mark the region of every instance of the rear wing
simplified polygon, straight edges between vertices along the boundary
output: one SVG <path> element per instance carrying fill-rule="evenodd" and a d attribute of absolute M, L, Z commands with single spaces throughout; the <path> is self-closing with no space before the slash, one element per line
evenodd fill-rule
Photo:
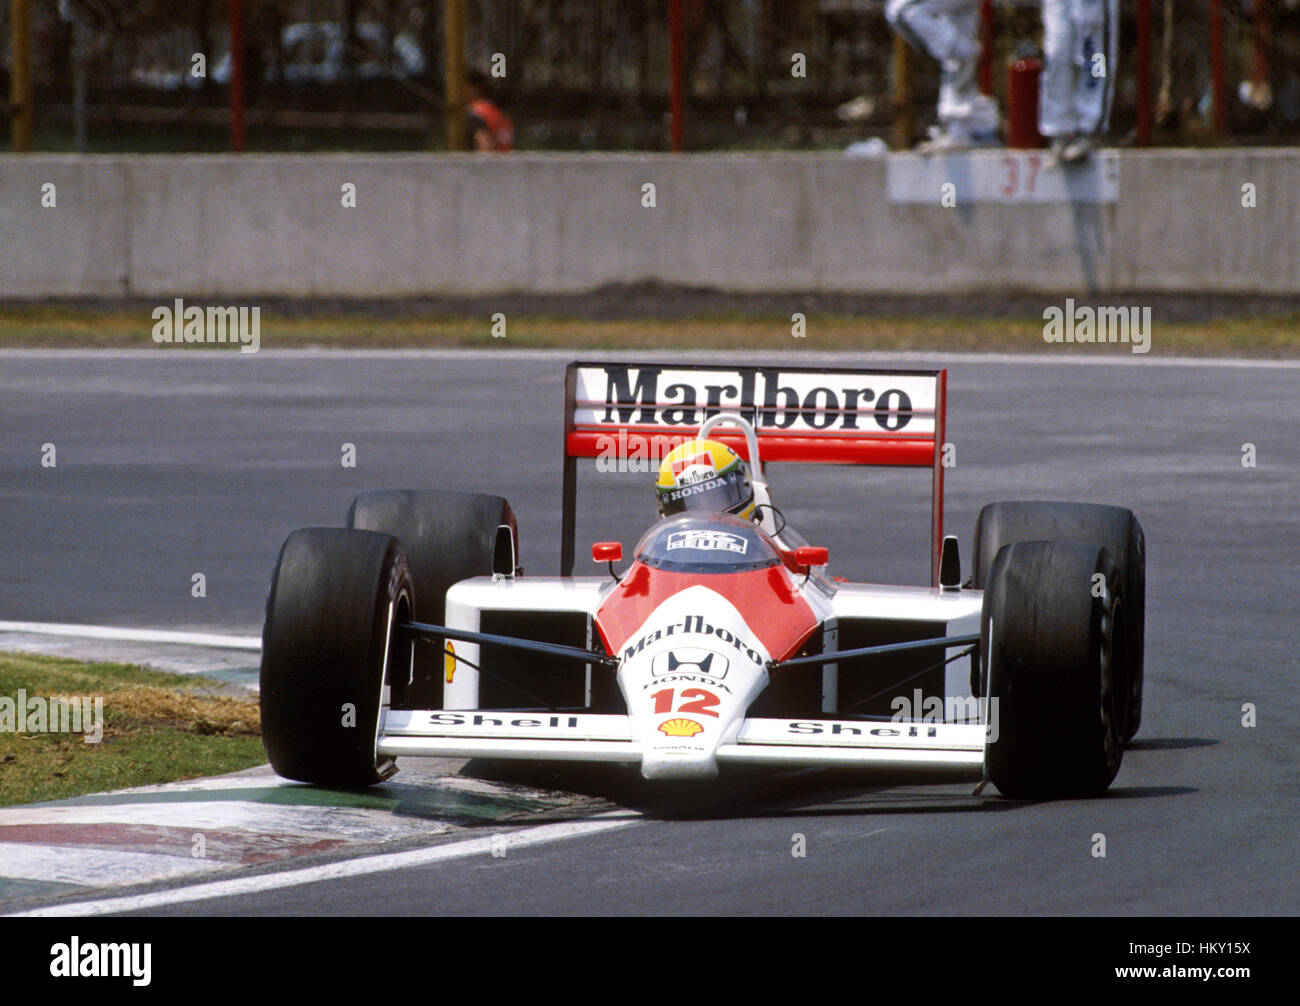
<path fill-rule="evenodd" d="M 566 368 L 561 575 L 571 576 L 575 560 L 577 461 L 581 458 L 657 461 L 679 444 L 696 436 L 703 421 L 721 412 L 737 412 L 755 427 L 762 462 L 807 462 L 932 468 L 931 585 L 936 585 L 943 532 L 943 446 L 945 439 L 946 370 L 910 370 L 595 362 L 574 361 Z M 750 461 L 744 435 L 735 427 L 721 427 L 710 434 Z"/>

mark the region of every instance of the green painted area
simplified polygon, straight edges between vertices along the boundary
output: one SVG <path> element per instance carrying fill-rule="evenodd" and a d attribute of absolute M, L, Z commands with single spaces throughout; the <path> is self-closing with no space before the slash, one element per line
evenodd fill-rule
<path fill-rule="evenodd" d="M 394 809 L 395 814 L 414 816 L 434 816 L 459 823 L 471 823 L 477 821 L 494 821 L 519 814 L 538 812 L 554 808 L 557 804 L 540 799 L 528 798 L 507 794 L 477 794 L 437 787 L 421 788 L 417 793 L 415 787 L 410 787 L 413 794 L 402 799 Z"/>
<path fill-rule="evenodd" d="M 6 901 L 29 897 L 59 895 L 84 889 L 81 885 L 48 881 L 40 881 L 0 876 L 0 901 Z"/>
<path fill-rule="evenodd" d="M 41 806 L 134 806 L 228 802 L 241 802 L 289 806 L 374 809 L 401 815 L 462 823 L 501 819 L 515 814 L 534 813 L 552 808 L 555 804 L 546 801 L 509 794 L 487 794 L 469 793 L 433 784 L 422 786 L 389 784 L 363 790 L 344 790 L 290 784 L 274 786 L 217 788 L 213 789 L 85 795 L 46 803 Z"/>

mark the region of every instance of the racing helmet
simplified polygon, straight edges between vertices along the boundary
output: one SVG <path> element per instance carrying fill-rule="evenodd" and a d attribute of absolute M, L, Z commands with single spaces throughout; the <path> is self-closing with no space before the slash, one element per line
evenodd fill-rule
<path fill-rule="evenodd" d="M 689 511 L 729 513 L 746 519 L 754 519 L 755 495 L 745 464 L 735 451 L 718 441 L 693 439 L 682 443 L 665 457 L 660 467 L 656 484 L 660 514 L 665 517 Z"/>

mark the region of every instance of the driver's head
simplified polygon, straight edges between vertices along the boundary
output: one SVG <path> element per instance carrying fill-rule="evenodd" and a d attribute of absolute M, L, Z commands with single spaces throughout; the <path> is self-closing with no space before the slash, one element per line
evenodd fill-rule
<path fill-rule="evenodd" d="M 708 513 L 724 512 L 748 519 L 753 517 L 755 502 L 754 492 L 744 462 L 730 447 L 713 440 L 690 440 L 680 445 L 667 455 L 660 466 L 656 487 L 661 515 L 665 517 L 689 511 Z"/>

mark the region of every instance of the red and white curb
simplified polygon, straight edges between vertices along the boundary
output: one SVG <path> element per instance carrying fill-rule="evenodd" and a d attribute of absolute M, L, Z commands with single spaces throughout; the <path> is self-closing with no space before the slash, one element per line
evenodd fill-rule
<path fill-rule="evenodd" d="M 409 839 L 434 837 L 467 825 L 526 820 L 529 816 L 571 804 L 565 797 L 412 768 L 379 787 L 358 791 L 324 790 L 283 780 L 264 767 L 230 775 L 94 795 L 43 804 L 0 809 L 0 901 L 61 894 L 81 888 L 104 888 L 210 874 L 220 870 Z"/>
<path fill-rule="evenodd" d="M 426 848 L 368 856 L 298 869 L 247 877 L 208 881 L 165 890 L 93 900 L 63 902 L 50 906 L 11 913 L 15 917 L 76 917 L 144 911 L 168 905 L 232 897 L 400 869 L 408 869 L 471 856 L 499 854 L 501 841 L 495 836 L 485 836 Z M 582 837 L 625 827 L 638 822 L 638 816 L 620 811 L 596 819 L 545 824 L 510 833 L 504 846 L 511 850 Z"/>
<path fill-rule="evenodd" d="M 329 791 L 280 779 L 268 766 L 222 776 L 83 796 L 48 803 L 0 809 L 0 911 L 22 899 L 43 899 L 130 885 L 211 877 L 222 872 L 314 854 L 344 852 L 398 841 L 435 838 L 465 826 L 511 822 L 510 836 L 533 835 L 525 844 L 583 833 L 595 822 L 573 821 L 518 830 L 517 825 L 535 814 L 583 809 L 592 802 L 582 798 L 490 783 L 447 774 L 458 762 L 405 759 L 397 776 L 382 785 L 359 791 Z M 217 678 L 245 690 L 255 691 L 259 637 L 73 624 L 0 621 L 0 648 L 93 660 L 117 660 Z M 468 855 L 489 837 L 385 856 L 369 855 L 339 863 L 266 875 L 283 887 L 289 877 L 344 876 L 385 868 L 381 863 L 431 862 L 454 855 Z M 267 877 L 250 877 L 221 884 L 254 884 L 253 889 L 266 889 Z M 623 825 L 601 822 L 595 830 Z M 69 907 L 61 900 L 57 914 Z"/>

